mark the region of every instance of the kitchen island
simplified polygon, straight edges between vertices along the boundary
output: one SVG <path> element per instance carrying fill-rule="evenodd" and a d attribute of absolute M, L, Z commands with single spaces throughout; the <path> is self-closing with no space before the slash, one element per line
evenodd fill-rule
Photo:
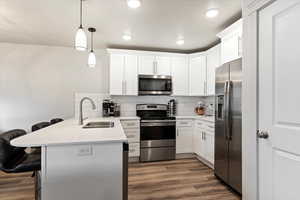
<path fill-rule="evenodd" d="M 78 121 L 74 119 L 70 119 L 15 139 L 10 144 L 20 147 L 41 147 L 42 151 L 41 158 L 41 199 L 44 200 L 109 200 L 123 200 L 123 175 L 127 175 L 123 170 L 123 158 L 123 144 L 128 141 L 122 127 L 119 119 L 112 118 L 108 119 L 96 118 L 98 119 L 87 119 L 82 126 L 78 125 Z M 98 121 L 109 121 L 114 123 L 114 127 L 110 128 L 88 128 L 84 129 L 83 126 L 90 122 L 96 122 Z"/>

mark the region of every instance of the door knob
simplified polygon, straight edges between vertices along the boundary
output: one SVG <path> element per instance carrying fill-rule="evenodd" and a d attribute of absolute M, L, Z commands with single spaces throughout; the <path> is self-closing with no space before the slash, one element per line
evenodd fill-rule
<path fill-rule="evenodd" d="M 261 139 L 268 139 L 269 137 L 269 133 L 266 131 L 257 131 L 257 137 Z"/>

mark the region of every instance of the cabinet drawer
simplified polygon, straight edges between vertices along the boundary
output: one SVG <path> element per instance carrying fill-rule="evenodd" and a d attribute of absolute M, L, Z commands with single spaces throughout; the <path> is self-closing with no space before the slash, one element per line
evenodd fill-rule
<path fill-rule="evenodd" d="M 176 122 L 176 126 L 179 127 L 192 127 L 193 125 L 193 121 L 191 120 L 177 120 Z"/>
<path fill-rule="evenodd" d="M 195 126 L 199 128 L 203 128 L 203 127 L 205 123 L 204 122 L 200 120 L 196 120 L 195 122 Z"/>
<path fill-rule="evenodd" d="M 209 123 L 207 122 L 203 124 L 203 129 L 208 132 L 214 133 L 215 131 L 215 124 L 213 123 Z"/>
<path fill-rule="evenodd" d="M 121 120 L 122 127 L 125 129 L 135 128 L 139 128 L 140 123 L 139 120 Z"/>
<path fill-rule="evenodd" d="M 124 131 L 127 137 L 129 143 L 134 142 L 140 142 L 140 130 L 138 129 L 125 129 Z"/>
<path fill-rule="evenodd" d="M 129 157 L 136 157 L 140 156 L 140 143 L 129 143 Z"/>

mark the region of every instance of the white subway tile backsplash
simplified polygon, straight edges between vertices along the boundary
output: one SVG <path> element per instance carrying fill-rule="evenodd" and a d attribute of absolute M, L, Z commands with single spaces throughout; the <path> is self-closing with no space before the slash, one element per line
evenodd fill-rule
<path fill-rule="evenodd" d="M 88 101 L 84 102 L 83 109 L 83 113 L 84 117 L 98 117 L 102 116 L 102 105 L 103 99 L 112 98 L 115 102 L 120 103 L 121 107 L 121 116 L 136 116 L 136 104 L 167 104 L 170 99 L 176 99 L 177 103 L 177 115 L 186 116 L 194 115 L 194 109 L 199 101 L 202 101 L 208 103 L 214 103 L 214 97 L 181 97 L 159 96 L 114 96 L 110 97 L 109 94 L 97 93 L 76 93 L 74 101 L 75 109 L 75 117 L 78 117 L 79 109 L 79 104 L 80 100 L 84 97 L 89 97 L 94 100 L 96 106 L 96 110 L 92 110 L 92 107 Z"/>

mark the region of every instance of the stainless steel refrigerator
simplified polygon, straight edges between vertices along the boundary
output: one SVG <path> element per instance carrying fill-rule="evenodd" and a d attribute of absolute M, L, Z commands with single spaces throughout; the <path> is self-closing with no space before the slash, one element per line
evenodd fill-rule
<path fill-rule="evenodd" d="M 239 59 L 232 62 L 224 64 L 224 65 L 216 69 L 216 78 L 215 115 L 216 120 L 215 131 L 215 175 L 235 190 L 241 194 L 242 190 L 242 124 L 241 98 L 242 86 L 242 59 Z"/>

